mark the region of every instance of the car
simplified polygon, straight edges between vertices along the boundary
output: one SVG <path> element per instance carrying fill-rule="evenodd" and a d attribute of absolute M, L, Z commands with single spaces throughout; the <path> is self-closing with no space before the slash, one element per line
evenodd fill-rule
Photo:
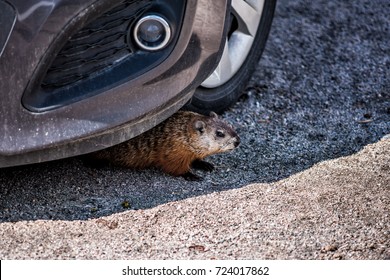
<path fill-rule="evenodd" d="M 0 0 L 0 167 L 5 167 L 36 163 L 81 155 L 111 146 L 130 139 L 155 126 L 185 106 L 189 110 L 207 113 L 211 111 L 222 112 L 237 100 L 255 68 L 264 48 L 272 21 L 276 0 L 114 0 L 57 0 L 53 1 L 31 0 Z"/>

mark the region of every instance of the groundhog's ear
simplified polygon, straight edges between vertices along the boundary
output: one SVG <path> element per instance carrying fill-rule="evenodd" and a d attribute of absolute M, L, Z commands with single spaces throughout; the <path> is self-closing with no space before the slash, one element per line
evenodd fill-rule
<path fill-rule="evenodd" d="M 214 118 L 218 118 L 218 116 L 215 112 L 211 111 L 209 115 L 210 115 L 210 117 Z"/>
<path fill-rule="evenodd" d="M 199 120 L 197 120 L 196 122 L 195 120 L 194 127 L 195 129 L 201 133 L 203 133 L 205 129 L 206 125 L 203 121 Z"/>

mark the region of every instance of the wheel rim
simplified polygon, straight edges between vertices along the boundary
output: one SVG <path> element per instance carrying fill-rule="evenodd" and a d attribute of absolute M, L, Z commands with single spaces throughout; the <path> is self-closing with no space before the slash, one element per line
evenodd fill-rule
<path fill-rule="evenodd" d="M 259 25 L 265 0 L 232 0 L 232 8 L 231 15 L 233 19 L 232 23 L 219 64 L 214 71 L 201 85 L 202 86 L 208 88 L 216 88 L 226 83 L 233 77 L 243 64 L 246 59 L 253 44 Z"/>

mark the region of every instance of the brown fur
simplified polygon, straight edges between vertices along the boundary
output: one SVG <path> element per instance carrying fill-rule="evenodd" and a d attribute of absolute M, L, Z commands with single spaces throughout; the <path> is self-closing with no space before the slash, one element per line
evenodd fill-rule
<path fill-rule="evenodd" d="M 203 116 L 193 112 L 179 111 L 161 124 L 142 134 L 128 141 L 101 151 L 90 154 L 92 160 L 102 160 L 107 161 L 114 165 L 137 169 L 142 169 L 152 167 L 156 167 L 171 175 L 178 176 L 184 175 L 189 173 L 192 163 L 197 160 L 202 160 L 207 156 L 214 154 L 232 150 L 239 145 L 239 137 L 230 125 L 218 118 L 216 114 L 211 114 L 211 116 Z M 220 137 L 222 132 L 225 137 Z"/>

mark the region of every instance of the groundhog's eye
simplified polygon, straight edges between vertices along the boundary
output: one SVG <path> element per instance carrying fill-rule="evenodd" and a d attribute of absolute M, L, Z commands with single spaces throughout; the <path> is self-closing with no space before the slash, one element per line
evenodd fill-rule
<path fill-rule="evenodd" d="M 219 130 L 216 131 L 216 136 L 221 138 L 225 137 L 225 133 L 223 131 Z"/>

